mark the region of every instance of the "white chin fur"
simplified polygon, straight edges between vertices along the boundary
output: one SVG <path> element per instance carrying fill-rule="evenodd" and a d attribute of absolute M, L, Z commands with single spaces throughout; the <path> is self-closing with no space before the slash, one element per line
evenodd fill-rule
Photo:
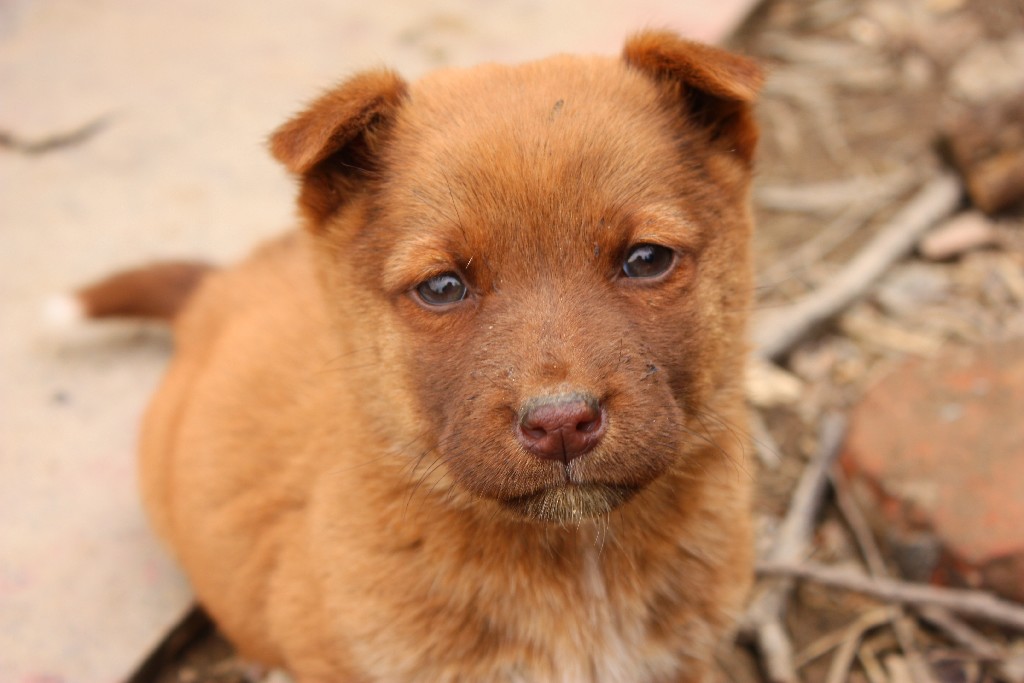
<path fill-rule="evenodd" d="M 49 327 L 58 330 L 73 328 L 77 326 L 87 319 L 85 307 L 77 297 L 71 294 L 52 295 L 45 303 L 42 311 L 44 320 Z"/>

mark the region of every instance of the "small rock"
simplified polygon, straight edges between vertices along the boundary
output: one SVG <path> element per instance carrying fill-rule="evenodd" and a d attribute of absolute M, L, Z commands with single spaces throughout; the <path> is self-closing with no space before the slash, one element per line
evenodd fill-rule
<path fill-rule="evenodd" d="M 769 407 L 779 405 L 788 405 L 796 402 L 800 397 L 804 389 L 803 384 L 797 377 L 771 362 L 755 357 L 751 358 L 748 364 L 746 379 L 746 393 L 750 402 L 759 407 Z"/>
<path fill-rule="evenodd" d="M 918 245 L 918 251 L 924 257 L 933 261 L 942 261 L 951 259 L 971 250 L 993 245 L 999 243 L 999 234 L 992 222 L 983 213 L 976 211 L 969 211 L 957 215 L 925 235 Z"/>
<path fill-rule="evenodd" d="M 958 99 L 975 104 L 982 104 L 990 100 L 1008 97 L 1024 89 L 1024 36 L 1018 35 L 1007 40 L 996 42 L 982 42 L 963 56 L 953 69 L 949 76 L 951 90 Z"/>
<path fill-rule="evenodd" d="M 893 560 L 904 578 L 911 581 L 920 582 L 926 582 L 930 580 L 941 559 L 942 553 L 941 542 L 935 534 L 927 531 L 923 532 L 917 532 L 906 530 L 898 534 L 890 534 L 888 540 L 889 550 Z"/>
<path fill-rule="evenodd" d="M 892 548 L 925 551 L 905 553 L 913 574 L 929 574 L 933 580 L 976 584 L 1014 599 L 1024 594 L 1024 466 L 1024 341 L 1019 340 L 978 349 L 952 351 L 932 360 L 912 359 L 871 388 L 854 411 L 842 463 L 852 480 L 854 491 Z M 942 549 L 936 553 L 927 536 L 934 535 Z M 957 406 L 955 419 L 950 420 L 950 406 Z"/>
<path fill-rule="evenodd" d="M 1024 202 L 1024 82 L 1016 90 L 1000 99 L 993 98 L 981 104 L 960 108 L 959 114 L 944 124 L 941 138 L 951 161 L 963 177 L 972 202 L 983 211 L 992 214 Z M 1024 63 L 1020 71 L 1024 75 Z"/>
<path fill-rule="evenodd" d="M 935 77 L 935 69 L 933 64 L 928 58 L 923 55 L 915 53 L 910 53 L 902 62 L 901 69 L 904 83 L 912 90 L 919 91 L 931 85 Z"/>

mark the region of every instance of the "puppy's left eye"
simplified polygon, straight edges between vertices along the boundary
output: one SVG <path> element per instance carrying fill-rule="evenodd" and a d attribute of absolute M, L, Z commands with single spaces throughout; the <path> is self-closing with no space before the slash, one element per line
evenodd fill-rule
<path fill-rule="evenodd" d="M 431 306 L 443 306 L 457 303 L 463 300 L 467 294 L 467 288 L 459 276 L 454 273 L 445 273 L 433 277 L 419 284 L 415 290 L 419 298 L 425 303 Z"/>
<path fill-rule="evenodd" d="M 629 278 L 656 278 L 668 272 L 674 264 L 676 259 L 675 252 L 664 246 L 652 244 L 639 244 L 632 247 L 628 253 L 623 264 L 623 272 Z"/>

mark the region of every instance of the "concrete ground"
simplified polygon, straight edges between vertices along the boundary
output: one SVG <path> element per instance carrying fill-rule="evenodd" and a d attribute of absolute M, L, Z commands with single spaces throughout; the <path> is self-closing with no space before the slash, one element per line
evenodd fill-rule
<path fill-rule="evenodd" d="M 169 355 L 169 341 L 161 333 L 131 325 L 106 325 L 69 334 L 44 328 L 39 313 L 46 297 L 121 267 L 160 257 L 189 256 L 230 262 L 259 240 L 291 225 L 294 185 L 263 149 L 265 135 L 320 89 L 359 68 L 389 64 L 411 79 L 434 67 L 489 61 L 519 61 L 561 51 L 616 53 L 627 33 L 645 26 L 671 27 L 693 37 L 717 41 L 733 26 L 754 0 L 645 0 L 630 3 L 607 0 L 461 0 L 357 2 L 353 0 L 180 0 L 162 3 L 127 0 L 0 0 L 0 329 L 0 683 L 110 683 L 123 677 L 191 599 L 186 583 L 148 531 L 136 496 L 133 450 L 140 415 Z M 44 150 L 46 141 L 96 122 L 91 133 Z"/>

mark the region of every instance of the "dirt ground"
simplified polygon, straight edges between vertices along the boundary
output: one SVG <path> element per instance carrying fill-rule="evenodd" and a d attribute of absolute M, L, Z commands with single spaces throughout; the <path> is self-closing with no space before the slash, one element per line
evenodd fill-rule
<path fill-rule="evenodd" d="M 764 3 L 730 41 L 734 48 L 761 58 L 771 70 L 760 111 L 763 129 L 755 203 L 759 228 L 756 243 L 759 277 L 758 310 L 778 308 L 823 285 L 882 227 L 916 190 L 944 164 L 938 139 L 979 85 L 967 66 L 981 46 L 1024 38 L 1024 5 L 1018 0 L 775 0 Z M 971 346 L 1024 336 L 1024 295 L 1016 288 L 1024 271 L 1024 215 L 1019 208 L 1004 211 L 988 223 L 994 237 L 989 245 L 927 264 L 930 274 L 946 280 L 950 294 L 937 303 L 893 309 L 878 305 L 879 290 L 898 286 L 886 275 L 866 299 L 843 312 L 836 322 L 789 353 L 783 367 L 800 385 L 799 397 L 786 396 L 784 380 L 768 382 L 778 392 L 756 403 L 767 432 L 754 431 L 761 445 L 769 444 L 758 507 L 766 547 L 817 444 L 820 423 L 828 411 L 847 411 L 881 372 L 901 359 L 941 346 Z M 1024 681 L 1021 635 L 976 623 L 976 635 L 995 649 L 972 648 L 909 612 L 878 618 L 879 602 L 806 583 L 793 592 L 784 621 L 797 657 L 799 679 L 806 681 L 914 681 L 912 663 L 922 661 L 935 681 Z M 157 666 L 135 680 L 235 683 L 264 680 L 262 673 L 240 664 L 213 631 L 191 627 L 187 655 Z M 819 561 L 860 563 L 861 550 L 849 523 L 830 496 L 817 522 L 811 555 Z M 769 680 L 761 653 L 743 636 L 721 662 L 723 680 L 750 683 Z M 924 260 L 916 254 L 898 264 L 893 272 L 910 272 Z M 878 624 L 860 630 L 850 647 L 849 625 L 874 618 Z M 1001 290 L 990 273 L 1007 273 Z"/>

